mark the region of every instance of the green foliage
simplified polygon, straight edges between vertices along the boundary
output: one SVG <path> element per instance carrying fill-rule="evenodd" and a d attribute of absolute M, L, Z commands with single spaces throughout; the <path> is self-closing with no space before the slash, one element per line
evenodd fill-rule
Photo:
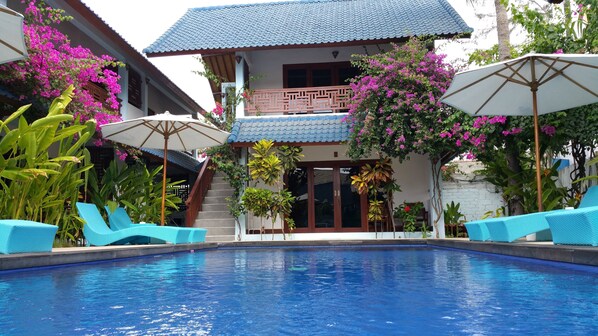
<path fill-rule="evenodd" d="M 384 202 L 388 202 L 390 210 L 392 207 L 392 195 L 394 191 L 400 191 L 400 187 L 393 177 L 392 161 L 388 157 L 377 161 L 374 165 L 366 164 L 361 167 L 359 174 L 351 176 L 351 183 L 357 190 L 361 194 L 367 194 L 369 199 L 368 216 L 368 221 L 376 223 L 383 220 L 383 208 Z M 379 199 L 381 194 L 383 199 Z"/>
<path fill-rule="evenodd" d="M 485 169 L 480 171 L 487 181 L 498 187 L 503 191 L 502 195 L 504 200 L 508 202 L 513 199 L 518 199 L 522 204 L 525 213 L 537 212 L 537 197 L 536 176 L 534 164 L 534 160 L 527 155 L 521 155 L 519 159 L 522 163 L 522 171 L 519 173 L 515 173 L 508 168 L 504 154 L 498 154 L 495 160 L 486 163 Z M 543 201 L 544 211 L 562 208 L 566 200 L 566 189 L 562 187 L 557 187 L 558 174 L 557 170 L 558 162 L 550 168 L 543 170 L 541 177 Z M 513 184 L 508 183 L 510 179 L 516 182 Z"/>
<path fill-rule="evenodd" d="M 89 194 L 92 202 L 102 209 L 105 205 L 118 206 L 124 206 L 134 222 L 160 223 L 161 219 L 162 185 L 161 177 L 162 165 L 150 171 L 143 163 L 137 162 L 130 166 L 120 164 L 114 159 L 105 171 L 101 181 L 98 181 L 95 172 L 90 174 L 89 185 Z M 178 210 L 178 206 L 182 201 L 177 195 L 167 192 L 183 182 L 182 181 L 174 182 L 167 180 L 165 206 L 165 217 Z"/>
<path fill-rule="evenodd" d="M 297 163 L 305 156 L 302 153 L 302 148 L 295 146 L 280 146 L 278 149 L 278 156 L 281 162 L 282 168 L 285 171 L 289 171 L 295 168 Z"/>
<path fill-rule="evenodd" d="M 486 211 L 482 216 L 481 219 L 491 218 L 495 218 L 502 217 L 505 215 L 505 211 L 504 207 L 499 207 L 498 209 Z"/>
<path fill-rule="evenodd" d="M 0 218 L 20 219 L 36 221 L 59 226 L 58 236 L 62 244 L 75 244 L 81 235 L 82 222 L 78 217 L 72 206 L 78 199 L 80 190 L 85 184 L 86 174 L 92 167 L 85 144 L 95 133 L 95 121 L 88 121 L 82 126 L 71 115 L 65 114 L 65 110 L 70 102 L 73 91 L 72 85 L 51 103 L 47 116 L 29 124 L 22 115 L 30 106 L 24 106 L 0 123 Z M 12 123 L 17 123 L 16 127 L 11 128 Z"/>
<path fill-rule="evenodd" d="M 244 208 L 255 216 L 262 218 L 270 218 L 271 216 L 270 211 L 272 207 L 272 202 L 273 194 L 271 190 L 259 188 L 248 187 L 245 190 L 241 198 L 243 203 Z M 263 232 L 263 224 L 262 224 L 260 232 Z"/>
<path fill-rule="evenodd" d="M 403 222 L 404 232 L 415 232 L 416 228 L 417 218 L 420 213 L 424 207 L 423 202 L 409 203 L 404 202 L 394 209 L 393 213 L 394 217 L 399 218 Z M 424 228 L 428 223 L 422 223 L 422 230 L 427 230 Z"/>
<path fill-rule="evenodd" d="M 294 222 L 289 220 L 295 198 L 289 191 L 283 188 L 281 177 L 282 171 L 290 171 L 295 169 L 297 163 L 303 155 L 300 147 L 283 146 L 279 148 L 278 152 L 273 149 L 273 141 L 262 139 L 253 146 L 253 151 L 248 166 L 250 171 L 250 175 L 256 185 L 260 181 L 269 186 L 275 186 L 278 190 L 274 192 L 265 189 L 247 188 L 245 194 L 251 189 L 254 194 L 259 190 L 267 190 L 256 196 L 251 196 L 261 200 L 261 203 L 256 205 L 248 203 L 244 194 L 243 197 L 243 203 L 245 208 L 249 211 L 253 212 L 255 216 L 271 218 L 272 224 L 272 230 L 274 230 L 274 223 L 279 216 L 287 221 L 290 228 L 294 228 Z M 262 212 L 262 208 L 265 204 L 269 204 L 269 210 L 265 213 Z M 265 197 L 271 197 L 267 201 Z M 283 226 L 283 236 L 284 234 L 284 224 Z"/>
<path fill-rule="evenodd" d="M 235 198 L 238 198 L 248 179 L 245 168 L 239 164 L 237 156 L 232 147 L 228 144 L 224 144 L 224 145 L 213 147 L 207 150 L 207 154 L 216 167 L 216 170 L 223 172 L 225 175 L 225 180 L 233 187 Z"/>
<path fill-rule="evenodd" d="M 450 204 L 447 203 L 444 211 L 443 212 L 445 225 L 456 225 L 462 223 L 465 219 L 465 215 L 460 212 L 460 203 L 455 203 L 452 200 Z"/>
<path fill-rule="evenodd" d="M 252 148 L 254 152 L 251 155 L 251 159 L 248 164 L 251 178 L 257 183 L 260 179 L 262 181 L 267 185 L 272 185 L 280 179 L 280 175 L 282 171 L 282 163 L 273 149 L 273 141 L 262 139 L 255 144 Z"/>

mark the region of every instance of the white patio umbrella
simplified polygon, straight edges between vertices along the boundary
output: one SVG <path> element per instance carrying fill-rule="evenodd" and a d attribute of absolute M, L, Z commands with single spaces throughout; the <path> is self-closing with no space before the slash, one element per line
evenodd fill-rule
<path fill-rule="evenodd" d="M 225 143 L 230 134 L 220 130 L 213 126 L 193 118 L 189 115 L 174 115 L 166 111 L 165 113 L 128 120 L 104 125 L 101 128 L 103 138 L 139 148 L 143 147 L 157 149 L 163 149 L 164 153 L 162 198 L 161 213 L 161 225 L 164 225 L 165 215 L 164 217 L 167 167 L 167 149 L 181 150 L 185 151 L 200 148 L 205 148 L 219 145 Z"/>
<path fill-rule="evenodd" d="M 0 64 L 18 60 L 25 58 L 28 56 L 24 39 L 23 26 L 23 17 L 21 14 L 10 9 L 0 4 Z"/>
<path fill-rule="evenodd" d="M 540 180 L 540 164 L 538 115 L 540 115 L 598 102 L 598 55 L 584 54 L 529 54 L 518 58 L 459 73 L 456 74 L 449 88 L 441 98 L 443 102 L 472 115 L 534 116 L 536 175 L 538 195 L 537 199 L 539 211 L 542 211 L 542 192 Z"/>

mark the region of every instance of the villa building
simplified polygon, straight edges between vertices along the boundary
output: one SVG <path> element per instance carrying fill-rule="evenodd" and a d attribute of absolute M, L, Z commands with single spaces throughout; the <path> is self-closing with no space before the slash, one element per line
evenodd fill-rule
<path fill-rule="evenodd" d="M 211 71 L 225 80 L 221 87 L 212 86 L 215 92 L 226 92 L 227 88 L 235 87 L 239 94 L 247 85 L 251 91 L 250 99 L 237 105 L 235 123 L 228 142 L 242 151 L 241 164 L 246 164 L 251 146 L 261 139 L 273 140 L 275 144 L 301 146 L 304 155 L 296 171 L 285 177 L 287 187 L 297 199 L 293 213 L 296 228 L 291 235 L 290 239 L 316 239 L 393 237 L 392 229 L 380 235 L 367 221 L 367 197 L 359 195 L 351 183 L 350 177 L 358 172 L 360 166 L 377 158 L 369 158 L 355 162 L 346 155 L 346 141 L 349 133 L 348 126 L 344 121 L 351 92 L 347 81 L 359 73 L 351 64 L 351 56 L 355 54 L 369 55 L 390 50 L 390 43 L 401 43 L 413 36 L 428 36 L 449 37 L 468 34 L 472 31 L 446 0 L 308 0 L 198 8 L 190 9 L 160 38 L 144 50 L 149 57 L 189 54 L 200 54 Z M 394 202 L 424 202 L 428 211 L 431 197 L 431 163 L 426 156 L 412 155 L 411 159 L 402 163 L 393 161 L 395 178 L 403 191 L 394 194 Z M 235 234 L 243 240 L 259 240 L 259 219 L 249 215 L 240 218 L 241 226 Z M 284 222 L 279 221 L 271 233 L 280 233 Z M 195 226 L 202 226 L 201 219 Z"/>

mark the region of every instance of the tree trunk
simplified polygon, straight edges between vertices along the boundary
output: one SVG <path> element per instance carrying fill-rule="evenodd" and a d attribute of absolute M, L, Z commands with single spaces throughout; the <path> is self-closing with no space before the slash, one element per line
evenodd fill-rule
<path fill-rule="evenodd" d="M 522 172 L 522 168 L 517 147 L 512 139 L 506 139 L 505 146 L 505 153 L 508 167 L 511 172 L 518 175 Z M 508 205 L 509 215 L 519 215 L 524 213 L 524 210 L 522 200 L 519 196 L 515 195 L 510 199 L 508 201 Z M 509 186 L 516 186 L 518 183 L 515 178 L 509 178 L 508 181 Z"/>
<path fill-rule="evenodd" d="M 502 61 L 510 59 L 510 35 L 508 15 L 505 6 L 501 5 L 501 0 L 494 0 L 496 15 L 498 42 L 499 61 Z M 507 139 L 505 147 L 507 163 L 510 170 L 515 173 L 521 173 L 522 169 L 517 148 L 511 140 Z M 524 211 L 522 201 L 517 195 L 509 201 L 508 207 L 510 215 L 516 215 L 523 214 Z M 513 186 L 517 184 L 516 180 L 512 178 L 508 179 L 509 186 Z"/>
<path fill-rule="evenodd" d="M 498 43 L 499 61 L 502 61 L 510 59 L 510 37 L 509 22 L 506 8 L 501 4 L 501 0 L 494 0 L 495 9 L 496 13 L 496 19 L 498 39 Z"/>

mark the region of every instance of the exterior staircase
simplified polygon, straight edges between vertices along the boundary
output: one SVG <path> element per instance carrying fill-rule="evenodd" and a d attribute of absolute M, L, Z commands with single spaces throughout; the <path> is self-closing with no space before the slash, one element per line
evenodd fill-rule
<path fill-rule="evenodd" d="M 229 242 L 235 240 L 235 220 L 228 210 L 226 198 L 233 195 L 234 189 L 224 179 L 224 174 L 220 172 L 216 172 L 214 176 L 210 187 L 202 204 L 202 209 L 198 214 L 198 216 L 193 226 L 207 229 L 206 242 Z"/>

